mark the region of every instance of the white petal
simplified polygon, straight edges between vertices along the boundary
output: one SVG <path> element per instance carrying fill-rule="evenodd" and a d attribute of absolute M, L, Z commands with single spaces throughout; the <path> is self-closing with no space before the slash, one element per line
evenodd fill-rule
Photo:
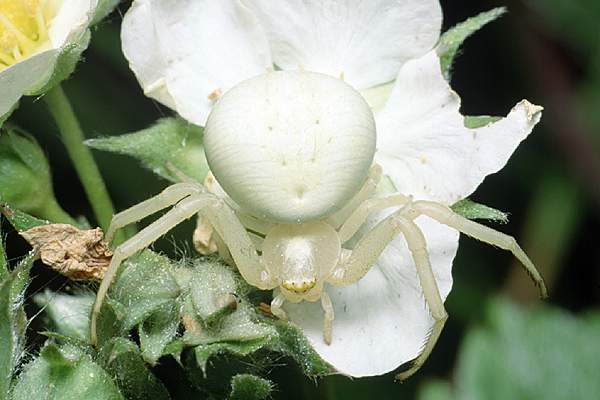
<path fill-rule="evenodd" d="M 460 99 L 443 78 L 438 58 L 434 51 L 421 58 L 406 63 L 399 73 L 396 84 L 384 109 L 376 116 L 378 133 L 378 148 L 376 160 L 391 179 L 399 192 L 413 195 L 419 199 L 429 199 L 450 205 L 470 195 L 489 174 L 496 172 L 504 166 L 521 141 L 525 139 L 540 120 L 542 108 L 523 101 L 516 105 L 506 118 L 478 129 L 469 129 L 464 127 L 464 118 L 460 113 Z"/>
<path fill-rule="evenodd" d="M 59 50 L 54 49 L 39 53 L 9 67 L 0 72 L 0 116 L 4 116 L 15 104 L 23 95 L 47 81 L 54 69 Z"/>
<path fill-rule="evenodd" d="M 235 0 L 212 1 L 208 0 L 137 0 L 126 14 L 122 28 L 123 50 L 146 94 L 174 109 L 182 116 L 195 124 L 204 125 L 214 100 L 212 94 L 224 93 L 228 89 L 243 80 L 262 73 L 272 66 L 267 42 L 253 15 Z"/>
<path fill-rule="evenodd" d="M 93 17 L 98 4 L 98 0 L 64 0 L 52 22 L 48 32 L 53 48 L 59 48 L 68 43 L 77 41 L 89 26 Z"/>
<path fill-rule="evenodd" d="M 358 90 L 393 80 L 402 64 L 408 60 L 422 55 L 433 48 L 439 38 L 442 16 L 439 0 L 372 0 L 368 1 L 346 0 L 295 0 L 274 2 L 270 0 L 249 0 L 244 2 L 256 13 L 268 36 L 275 63 L 282 69 L 303 69 L 324 73 L 343 78 Z"/>
<path fill-rule="evenodd" d="M 380 375 L 394 370 L 404 363 L 414 359 L 419 355 L 433 324 L 433 320 L 428 312 L 412 258 L 402 237 L 398 237 L 391 242 L 372 269 L 357 284 L 342 288 L 330 286 L 326 289 L 332 300 L 335 311 L 332 344 L 327 346 L 323 339 L 323 313 L 319 302 L 313 303 L 285 304 L 284 308 L 288 313 L 291 321 L 300 326 L 312 345 L 324 360 L 330 363 L 341 373 L 357 377 Z M 416 220 L 424 233 L 428 244 L 428 250 L 435 276 L 443 299 L 449 294 L 452 284 L 451 267 L 458 245 L 458 232 L 425 217 Z"/>

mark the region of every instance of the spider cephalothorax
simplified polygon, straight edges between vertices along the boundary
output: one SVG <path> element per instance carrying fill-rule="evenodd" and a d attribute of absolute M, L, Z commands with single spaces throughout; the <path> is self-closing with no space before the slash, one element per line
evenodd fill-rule
<path fill-rule="evenodd" d="M 215 229 L 220 254 L 234 262 L 243 278 L 250 284 L 262 289 L 278 289 L 270 306 L 273 314 L 282 319 L 287 318 L 282 306 L 284 302 L 321 301 L 324 314 L 324 341 L 331 342 L 334 311 L 324 283 L 341 286 L 357 283 L 376 262 L 380 254 L 395 236 L 403 235 L 412 255 L 424 296 L 435 323 L 429 340 L 411 368 L 401 375 L 405 378 L 415 372 L 426 359 L 440 334 L 447 316 L 432 270 L 424 236 L 414 220 L 423 214 L 475 238 L 510 251 L 520 260 L 545 295 L 543 281 L 530 260 L 511 237 L 461 217 L 444 205 L 429 201 L 421 201 L 400 193 L 383 196 L 375 194 L 382 170 L 373 162 L 376 140 L 374 119 L 370 109 L 360 94 L 341 80 L 317 73 L 272 71 L 238 84 L 218 99 L 207 121 L 204 139 L 207 159 L 214 175 L 225 193 L 215 195 L 198 183 L 182 183 L 171 186 L 158 195 L 116 215 L 106 236 L 109 241 L 116 230 L 168 206 L 175 205 L 173 209 L 116 249 L 108 271 L 98 293 L 92 316 L 92 342 L 96 341 L 95 322 L 110 283 L 121 261 L 147 246 L 180 222 L 198 213 L 204 216 Z M 372 229 L 361 236 L 351 249 L 348 243 L 372 214 L 387 209 L 392 212 Z"/>

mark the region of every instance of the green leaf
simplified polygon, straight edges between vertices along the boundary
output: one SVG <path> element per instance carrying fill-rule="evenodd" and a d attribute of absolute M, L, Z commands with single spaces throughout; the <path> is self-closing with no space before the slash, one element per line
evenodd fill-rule
<path fill-rule="evenodd" d="M 248 374 L 238 374 L 233 377 L 231 383 L 231 389 L 230 400 L 264 400 L 270 395 L 273 386 L 271 382 L 256 376 Z"/>
<path fill-rule="evenodd" d="M 7 204 L 3 203 L 3 199 L 0 197 L 0 213 L 5 216 L 10 223 L 18 232 L 22 232 L 37 226 L 45 225 L 50 223 L 50 221 L 44 220 L 39 219 L 21 211 L 13 208 Z"/>
<path fill-rule="evenodd" d="M 438 45 L 437 52 L 441 63 L 442 71 L 449 81 L 452 66 L 459 49 L 465 40 L 484 26 L 501 16 L 507 11 L 505 7 L 499 7 L 470 18 L 463 22 L 458 24 L 443 34 Z"/>
<path fill-rule="evenodd" d="M 420 400 L 453 400 L 454 398 L 451 387 L 449 383 L 444 381 L 431 381 L 421 386 L 417 398 Z"/>
<path fill-rule="evenodd" d="M 25 367 L 14 389 L 12 400 L 29 400 L 33 399 L 40 400 L 76 400 L 83 399 L 106 400 L 123 400 L 123 397 L 107 372 L 91 360 L 88 355 L 74 347 L 70 346 L 59 348 L 53 344 L 48 344 L 42 349 L 39 357 Z"/>
<path fill-rule="evenodd" d="M 151 315 L 166 303 L 170 303 L 180 295 L 180 289 L 172 274 L 172 263 L 168 258 L 146 249 L 140 255 L 130 258 L 122 264 L 119 277 L 112 287 L 110 294 L 111 299 L 121 304 L 125 311 L 123 330 L 129 330 Z"/>
<path fill-rule="evenodd" d="M 236 310 L 237 306 L 237 300 L 234 295 L 240 292 L 238 284 L 239 280 L 232 272 L 229 268 L 218 262 L 206 262 L 200 266 L 198 265 L 193 269 L 190 284 L 190 292 L 197 316 L 210 326 L 212 321 L 221 319 Z"/>
<path fill-rule="evenodd" d="M 278 334 L 277 338 L 269 344 L 269 348 L 275 351 L 280 352 L 294 359 L 300 366 L 305 374 L 309 376 L 321 376 L 333 373 L 333 368 L 319 357 L 303 334 L 300 329 L 290 324 L 274 321 L 273 324 Z"/>
<path fill-rule="evenodd" d="M 466 128 L 473 129 L 484 127 L 492 123 L 499 121 L 503 117 L 485 116 L 464 116 L 464 124 Z"/>
<path fill-rule="evenodd" d="M 151 315 L 139 325 L 140 346 L 141 346 L 143 359 L 153 366 L 163 354 L 164 349 L 173 339 L 176 335 L 180 320 L 179 306 L 176 301 L 171 301 L 163 304 Z"/>
<path fill-rule="evenodd" d="M 149 128 L 133 133 L 118 136 L 87 140 L 86 144 L 93 148 L 131 156 L 141 161 L 144 166 L 160 176 L 172 182 L 177 182 L 181 181 L 174 169 L 199 182 L 203 181 L 208 171 L 208 166 L 202 144 L 203 129 L 178 118 L 164 118 Z"/>
<path fill-rule="evenodd" d="M 170 399 L 168 392 L 164 386 L 148 369 L 144 363 L 137 346 L 129 340 L 122 338 L 115 338 L 106 344 L 102 349 L 97 360 L 113 378 L 123 395 L 129 400 L 145 400 L 149 399 L 156 400 Z"/>
<path fill-rule="evenodd" d="M 205 376 L 207 370 L 208 362 L 210 358 L 217 355 L 226 353 L 241 357 L 254 353 L 268 344 L 271 338 L 263 336 L 254 339 L 244 340 L 233 340 L 229 342 L 225 341 L 208 344 L 199 344 L 194 348 L 197 365 L 198 364 Z"/>
<path fill-rule="evenodd" d="M 469 219 L 482 219 L 496 221 L 504 223 L 508 223 L 508 214 L 484 205 L 474 202 L 469 199 L 464 199 L 455 204 L 451 207 L 453 211 L 462 216 Z"/>
<path fill-rule="evenodd" d="M 43 309 L 50 321 L 50 325 L 60 334 L 70 338 L 85 342 L 89 341 L 89 317 L 95 297 L 95 295 L 91 292 L 82 291 L 76 294 L 72 295 L 55 292 L 47 289 L 42 293 L 34 295 L 34 302 Z"/>
<path fill-rule="evenodd" d="M 8 264 L 6 258 L 4 247 L 4 242 L 2 232 L 0 228 L 0 282 L 3 282 L 7 277 L 9 273 Z M 0 218 L 0 225 L 1 223 L 1 216 Z M 0 227 L 1 229 L 1 224 Z"/>
<path fill-rule="evenodd" d="M 25 332 L 27 324 L 27 319 L 22 305 L 25 288 L 29 278 L 29 274 L 35 255 L 32 253 L 21 262 L 0 284 L 0 393 L 8 393 L 11 384 L 12 376 L 24 353 Z"/>
<path fill-rule="evenodd" d="M 600 312 L 596 311 L 584 318 L 578 318 L 562 310 L 546 306 L 529 309 L 524 309 L 505 300 L 496 299 L 488 309 L 488 325 L 471 330 L 465 339 L 460 352 L 454 387 L 456 388 L 455 399 L 486 399 L 490 400 L 521 399 L 544 399 L 563 400 L 596 398 L 600 390 L 598 375 L 600 368 L 600 345 L 598 341 L 598 329 L 600 325 Z"/>

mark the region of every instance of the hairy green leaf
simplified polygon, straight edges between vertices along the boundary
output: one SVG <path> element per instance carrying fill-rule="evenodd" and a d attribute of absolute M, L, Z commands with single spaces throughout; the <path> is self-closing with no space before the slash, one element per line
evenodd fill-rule
<path fill-rule="evenodd" d="M 40 351 L 40 356 L 26 366 L 13 391 L 13 400 L 78 400 L 83 399 L 106 400 L 123 400 L 123 397 L 107 372 L 91 360 L 89 356 L 73 346 L 58 347 L 54 344 L 48 344 Z"/>
<path fill-rule="evenodd" d="M 303 334 L 300 329 L 290 324 L 275 321 L 273 324 L 276 329 L 278 334 L 277 339 L 270 343 L 269 348 L 275 351 L 280 352 L 294 359 L 300 366 L 305 374 L 309 376 L 320 376 L 329 374 L 333 372 L 333 368 L 328 364 L 317 354 Z"/>
<path fill-rule="evenodd" d="M 23 355 L 25 339 L 25 332 L 27 324 L 27 320 L 22 303 L 25 289 L 29 278 L 29 274 L 35 255 L 32 253 L 18 264 L 19 265 L 0 282 L 0 393 L 8 393 L 11 385 L 12 376 Z"/>
<path fill-rule="evenodd" d="M 49 320 L 51 326 L 60 334 L 70 338 L 85 342 L 89 341 L 89 317 L 95 297 L 92 292 L 82 291 L 73 295 L 55 292 L 48 289 L 34 296 L 34 302 L 43 309 Z"/>
<path fill-rule="evenodd" d="M 148 369 L 144 363 L 137 346 L 130 341 L 124 338 L 115 338 L 104 345 L 97 360 L 113 378 L 123 395 L 129 400 L 165 400 L 170 399 L 168 392 L 164 386 Z"/>
<path fill-rule="evenodd" d="M 202 142 L 203 129 L 178 118 L 164 118 L 149 128 L 133 133 L 118 136 L 86 140 L 87 145 L 93 148 L 131 156 L 141 161 L 144 166 L 160 176 L 172 182 L 180 182 L 184 177 L 188 177 L 199 182 L 203 181 L 208 171 L 208 165 L 204 153 Z"/>
<path fill-rule="evenodd" d="M 176 301 L 171 301 L 163 304 L 157 308 L 155 312 L 143 321 L 139 326 L 140 345 L 142 350 L 142 356 L 145 361 L 153 366 L 163 354 L 164 349 L 173 339 L 176 335 L 180 320 L 179 305 Z"/>
<path fill-rule="evenodd" d="M 172 263 L 168 258 L 146 249 L 140 255 L 130 258 L 123 263 L 119 277 L 112 287 L 110 296 L 115 301 L 121 304 L 126 311 L 123 329 L 129 330 L 143 321 L 166 303 L 170 303 L 180 295 L 180 289 L 172 274 Z"/>
<path fill-rule="evenodd" d="M 50 224 L 50 221 L 39 219 L 32 216 L 19 210 L 13 208 L 7 204 L 3 203 L 3 199 L 0 196 L 0 213 L 5 216 L 10 223 L 18 232 L 22 232 L 37 226 L 43 225 Z"/>
<path fill-rule="evenodd" d="M 264 400 L 270 395 L 273 386 L 271 382 L 265 379 L 249 374 L 238 374 L 233 377 L 231 381 L 231 389 L 230 400 Z"/>
<path fill-rule="evenodd" d="M 451 207 L 453 211 L 462 216 L 469 219 L 481 219 L 497 221 L 504 223 L 508 223 L 508 214 L 484 205 L 474 202 L 469 199 L 464 199 L 455 204 Z"/>
<path fill-rule="evenodd" d="M 442 70 L 448 80 L 451 72 L 452 65 L 459 50 L 465 40 L 484 26 L 501 16 L 506 12 L 506 8 L 499 7 L 470 18 L 463 22 L 458 24 L 446 32 L 441 37 L 437 48 L 437 52 L 440 59 Z"/>
<path fill-rule="evenodd" d="M 1 229 L 0 228 L 0 282 L 3 282 L 7 277 L 9 273 L 8 265 L 5 253 L 4 246 L 4 240 Z M 1 222 L 1 213 L 0 215 L 0 224 Z M 1 224 L 0 227 L 1 228 Z"/>

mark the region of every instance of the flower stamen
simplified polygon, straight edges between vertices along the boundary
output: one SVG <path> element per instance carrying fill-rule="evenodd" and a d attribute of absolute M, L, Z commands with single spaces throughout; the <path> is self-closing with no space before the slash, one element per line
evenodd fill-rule
<path fill-rule="evenodd" d="M 52 7 L 52 10 L 48 9 L 48 0 L 0 0 L 0 71 L 14 64 L 43 50 L 49 42 L 48 27 L 55 14 L 57 7 Z"/>

